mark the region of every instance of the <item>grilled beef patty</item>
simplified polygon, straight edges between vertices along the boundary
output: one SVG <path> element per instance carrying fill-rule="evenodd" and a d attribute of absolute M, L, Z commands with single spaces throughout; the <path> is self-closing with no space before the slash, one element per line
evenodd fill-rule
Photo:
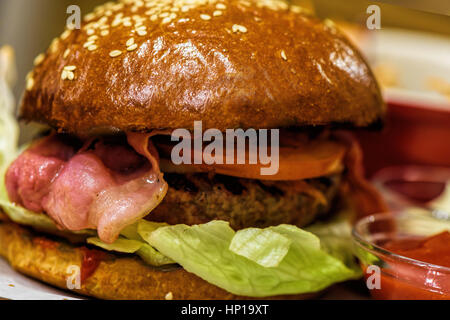
<path fill-rule="evenodd" d="M 236 230 L 251 227 L 265 227 L 283 224 L 290 224 L 302 227 L 314 221 L 316 218 L 327 214 L 336 196 L 341 179 L 341 175 L 298 181 L 289 181 L 273 182 L 244 179 L 221 175 L 209 175 L 204 173 L 186 174 L 166 173 L 165 178 L 169 185 L 168 193 L 162 203 L 151 213 L 147 216 L 148 220 L 173 224 L 183 224 L 192 225 L 206 223 L 212 220 L 224 220 L 230 222 L 231 227 Z"/>

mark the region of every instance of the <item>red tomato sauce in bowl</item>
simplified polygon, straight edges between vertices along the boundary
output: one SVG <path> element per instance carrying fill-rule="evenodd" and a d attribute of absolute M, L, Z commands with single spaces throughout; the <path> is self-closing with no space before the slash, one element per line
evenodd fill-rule
<path fill-rule="evenodd" d="M 379 285 L 368 285 L 371 294 L 375 299 L 390 300 L 450 300 L 450 232 L 446 230 L 442 231 L 448 227 L 448 221 L 439 221 L 431 217 L 411 215 L 404 213 L 399 214 L 384 214 L 371 216 L 358 222 L 353 233 L 356 246 L 357 254 L 360 259 L 367 283 L 371 282 Z M 380 274 L 375 274 L 370 266 L 377 266 Z M 435 232 L 442 222 L 441 232 Z M 378 281 L 373 282 L 374 277 L 379 277 Z M 432 235 L 423 235 L 428 231 Z"/>

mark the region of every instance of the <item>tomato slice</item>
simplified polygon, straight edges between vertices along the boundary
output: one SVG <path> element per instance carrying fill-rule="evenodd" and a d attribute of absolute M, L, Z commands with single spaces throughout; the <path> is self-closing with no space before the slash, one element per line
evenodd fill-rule
<path fill-rule="evenodd" d="M 225 175 L 243 178 L 276 181 L 281 181 L 300 180 L 330 175 L 343 171 L 344 165 L 344 160 L 347 148 L 346 144 L 338 141 L 321 139 L 312 140 L 306 139 L 300 134 L 296 140 L 292 135 L 285 139 L 281 138 L 279 152 L 279 169 L 277 173 L 273 175 L 261 175 L 261 169 L 270 167 L 270 163 L 266 165 L 260 163 L 256 164 L 249 164 L 249 153 L 247 148 L 246 164 L 226 164 L 226 151 L 224 151 L 224 164 L 216 164 L 210 165 L 204 164 L 184 164 L 177 166 L 172 163 L 170 159 L 171 152 L 173 145 L 157 143 L 157 147 L 161 154 L 161 167 L 163 171 L 183 173 L 192 172 L 212 172 Z M 271 156 L 271 149 L 267 152 Z M 237 163 L 236 158 L 234 163 Z"/>

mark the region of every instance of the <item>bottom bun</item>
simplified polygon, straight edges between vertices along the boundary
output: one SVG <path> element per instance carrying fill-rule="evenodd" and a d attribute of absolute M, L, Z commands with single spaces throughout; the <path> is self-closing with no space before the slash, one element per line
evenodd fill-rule
<path fill-rule="evenodd" d="M 252 299 L 234 295 L 223 290 L 180 268 L 174 268 L 168 271 L 154 268 L 143 263 L 140 258 L 106 253 L 94 273 L 81 284 L 81 289 L 73 291 L 83 295 L 104 299 L 121 300 L 162 300 L 169 296 L 179 300 L 217 300 Z M 67 279 L 70 274 L 66 272 L 70 266 L 81 266 L 83 259 L 84 246 L 75 246 L 63 240 L 47 237 L 10 222 L 4 222 L 0 221 L 0 255 L 6 258 L 13 268 L 24 274 L 57 287 L 67 290 Z M 319 293 L 271 297 L 265 299 L 309 299 L 317 297 Z"/>

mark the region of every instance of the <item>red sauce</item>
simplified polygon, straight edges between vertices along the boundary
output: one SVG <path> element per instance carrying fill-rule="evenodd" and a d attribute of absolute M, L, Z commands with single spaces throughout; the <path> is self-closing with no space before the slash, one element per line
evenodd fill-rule
<path fill-rule="evenodd" d="M 424 239 L 408 240 L 403 239 L 390 241 L 384 245 L 385 248 L 397 254 L 418 260 L 441 266 L 444 266 L 450 268 L 450 232 L 446 231 L 437 235 Z"/>
<path fill-rule="evenodd" d="M 382 299 L 434 300 L 438 299 L 450 300 L 450 271 L 428 266 L 421 266 L 391 258 L 384 258 L 387 266 L 381 269 L 381 288 L 370 290 L 374 298 Z M 400 255 L 420 261 L 439 266 L 450 268 L 450 233 L 446 231 L 431 237 L 419 239 L 396 239 L 388 241 L 382 245 L 385 249 Z"/>
<path fill-rule="evenodd" d="M 81 276 L 81 283 L 83 283 L 91 276 L 92 276 L 100 264 L 106 257 L 106 253 L 98 250 L 91 250 L 84 247 L 81 250 L 83 255 L 82 259 L 81 272 L 80 278 Z"/>

